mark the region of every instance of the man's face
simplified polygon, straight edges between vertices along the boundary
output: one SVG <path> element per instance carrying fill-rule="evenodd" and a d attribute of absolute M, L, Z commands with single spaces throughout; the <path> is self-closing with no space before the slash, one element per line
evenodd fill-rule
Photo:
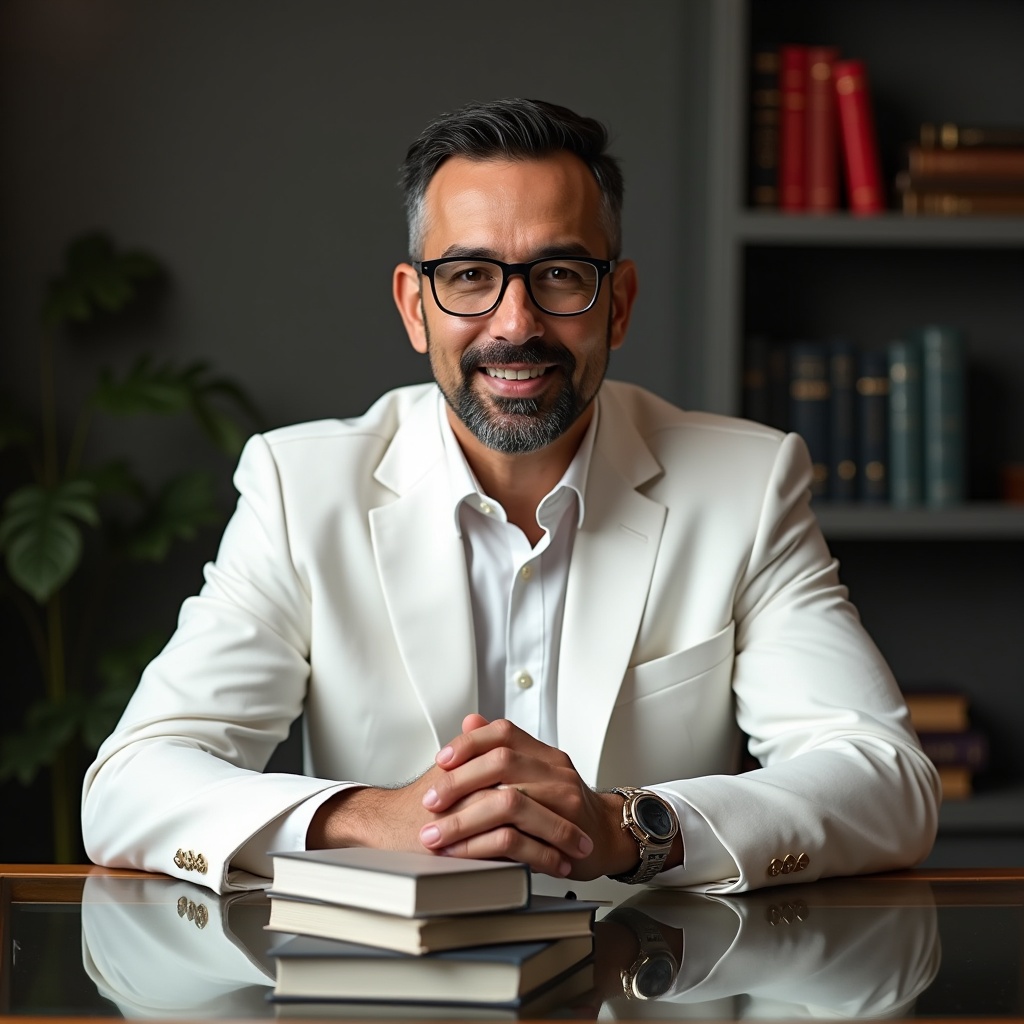
<path fill-rule="evenodd" d="M 614 300 L 616 274 L 603 282 L 596 302 L 588 312 L 568 318 L 546 314 L 531 302 L 522 276 L 512 277 L 497 309 L 478 317 L 459 317 L 446 314 L 435 303 L 428 279 L 405 265 L 396 272 L 396 298 L 415 348 L 429 355 L 433 374 L 457 420 L 456 429 L 463 439 L 466 432 L 490 450 L 511 454 L 535 451 L 572 432 L 582 435 L 593 399 L 606 372 L 610 349 L 622 343 L 632 294 L 620 287 Z M 524 262 L 548 255 L 587 255 L 608 259 L 608 243 L 600 218 L 600 189 L 586 165 L 572 154 L 562 153 L 542 159 L 521 161 L 449 159 L 437 171 L 426 194 L 423 259 L 460 255 Z M 632 265 L 627 265 L 622 277 L 632 276 Z"/>

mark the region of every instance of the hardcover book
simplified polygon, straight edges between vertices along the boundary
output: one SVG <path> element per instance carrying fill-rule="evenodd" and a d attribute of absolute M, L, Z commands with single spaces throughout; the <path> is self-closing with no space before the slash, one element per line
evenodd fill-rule
<path fill-rule="evenodd" d="M 807 76 L 807 48 L 801 45 L 785 45 L 780 48 L 780 139 L 779 162 L 779 205 L 781 210 L 789 212 L 802 211 L 806 206 L 806 126 Z"/>
<path fill-rule="evenodd" d="M 268 929 L 349 941 L 415 955 L 470 946 L 543 941 L 592 933 L 597 903 L 534 894 L 526 908 L 506 912 L 408 918 L 319 901 L 286 897 L 270 889 L 271 909 Z"/>
<path fill-rule="evenodd" d="M 279 894 L 315 899 L 408 917 L 504 910 L 525 907 L 530 897 L 530 875 L 526 865 L 510 862 L 476 860 L 363 848 L 273 852 L 273 887 Z"/>
<path fill-rule="evenodd" d="M 920 732 L 919 737 L 922 748 L 931 761 L 938 767 L 947 766 L 958 766 L 966 768 L 975 773 L 981 772 L 987 767 L 989 759 L 989 746 L 987 736 L 979 731 L 970 729 L 950 732 Z"/>
<path fill-rule="evenodd" d="M 964 340 L 958 330 L 949 326 L 933 325 L 921 329 L 918 334 L 922 348 L 923 426 L 924 448 L 924 497 L 926 505 L 933 507 L 945 507 L 958 504 L 966 497 L 965 390 Z"/>
<path fill-rule="evenodd" d="M 952 732 L 963 731 L 969 728 L 968 705 L 968 698 L 962 691 L 921 691 L 904 692 L 904 698 L 910 713 L 911 723 L 919 735 L 926 732 Z"/>
<path fill-rule="evenodd" d="M 890 498 L 893 505 L 902 508 L 918 506 L 923 502 L 923 430 L 922 407 L 922 355 L 919 341 L 913 338 L 893 340 L 889 346 L 889 466 Z"/>
<path fill-rule="evenodd" d="M 844 339 L 832 339 L 828 346 L 830 387 L 829 458 L 829 496 L 832 501 L 851 502 L 857 498 L 857 444 L 856 399 L 857 353 L 852 343 Z"/>
<path fill-rule="evenodd" d="M 1003 183 L 1019 188 L 1024 184 L 1024 147 L 985 147 L 954 149 L 929 148 L 918 145 L 909 145 L 906 152 L 906 167 L 913 185 L 918 186 L 927 181 L 942 182 L 980 182 Z"/>
<path fill-rule="evenodd" d="M 858 448 L 860 469 L 858 494 L 861 501 L 872 503 L 885 502 L 888 497 L 888 456 L 889 373 L 887 352 L 869 351 L 861 352 L 857 385 L 857 414 L 859 438 Z"/>
<path fill-rule="evenodd" d="M 1024 147 L 1024 126 L 992 126 L 964 125 L 954 122 L 925 122 L 920 125 L 919 138 L 921 146 L 927 148 L 959 149 L 964 148 L 1006 146 Z"/>
<path fill-rule="evenodd" d="M 862 215 L 884 211 L 885 205 L 879 150 L 865 65 L 860 59 L 838 60 L 833 69 L 836 86 L 839 125 L 848 201 L 852 213 Z"/>
<path fill-rule="evenodd" d="M 750 147 L 750 202 L 753 207 L 773 209 L 779 206 L 778 184 L 780 115 L 779 56 L 777 48 L 763 46 L 757 48 L 753 55 L 751 74 Z"/>
<path fill-rule="evenodd" d="M 584 962 L 593 952 L 593 938 L 589 935 L 538 943 L 521 943 L 476 947 L 412 956 L 359 944 L 305 936 L 292 936 L 269 951 L 277 962 L 275 998 L 358 1000 L 371 1002 L 512 1003 Z"/>
<path fill-rule="evenodd" d="M 806 146 L 806 208 L 812 212 L 831 212 L 839 207 L 838 122 L 836 89 L 833 74 L 835 62 L 839 59 L 839 48 L 830 46 L 810 46 L 807 51 Z"/>
<path fill-rule="evenodd" d="M 811 492 L 813 497 L 827 497 L 829 489 L 829 442 L 830 378 L 828 348 L 823 342 L 798 341 L 792 343 L 790 353 L 790 429 L 802 436 L 810 453 L 813 469 Z"/>

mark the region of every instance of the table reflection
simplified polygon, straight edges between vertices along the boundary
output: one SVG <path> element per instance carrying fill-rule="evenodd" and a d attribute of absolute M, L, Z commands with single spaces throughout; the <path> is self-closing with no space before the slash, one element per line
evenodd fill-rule
<path fill-rule="evenodd" d="M 722 898 L 648 888 L 601 912 L 596 926 L 592 990 L 566 1007 L 544 1011 L 549 1016 L 617 1018 L 875 1017 L 912 1015 L 914 1000 L 934 979 L 941 959 L 935 903 L 929 885 L 839 880 Z M 387 1016 L 386 1008 L 276 1006 L 266 1000 L 274 982 L 274 963 L 266 953 L 278 936 L 264 931 L 270 904 L 261 892 L 222 897 L 179 880 L 92 876 L 85 880 L 81 908 L 83 966 L 101 996 L 113 1002 L 125 1017 L 245 1017 L 326 1013 L 336 1016 Z M 403 1008 L 395 1016 L 453 1016 L 447 1009 Z M 487 1016 L 475 1008 L 460 1015 Z"/>

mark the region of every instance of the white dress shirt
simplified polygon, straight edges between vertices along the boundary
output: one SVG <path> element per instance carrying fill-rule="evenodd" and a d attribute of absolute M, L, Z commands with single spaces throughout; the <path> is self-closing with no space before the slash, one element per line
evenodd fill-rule
<path fill-rule="evenodd" d="M 574 537 L 584 523 L 586 483 L 600 414 L 600 402 L 596 399 L 593 417 L 576 453 L 559 482 L 539 503 L 535 517 L 545 533 L 533 548 L 521 528 L 509 522 L 502 505 L 482 491 L 449 424 L 444 397 L 438 391 L 437 408 L 452 495 L 453 527 L 464 543 L 472 602 L 480 714 L 491 720 L 503 717 L 550 746 L 558 747 L 556 708 L 559 648 L 565 596 Z M 304 849 L 307 831 L 317 809 L 327 798 L 353 784 L 343 784 L 317 794 L 268 824 L 233 856 L 232 867 L 272 877 L 272 863 L 267 851 Z M 703 816 L 673 793 L 660 792 L 676 811 L 684 838 L 684 868 L 712 869 L 722 878 L 737 874 L 736 865 Z M 622 785 L 643 785 L 644 780 L 622 779 Z M 676 884 L 685 884 L 674 871 Z"/>

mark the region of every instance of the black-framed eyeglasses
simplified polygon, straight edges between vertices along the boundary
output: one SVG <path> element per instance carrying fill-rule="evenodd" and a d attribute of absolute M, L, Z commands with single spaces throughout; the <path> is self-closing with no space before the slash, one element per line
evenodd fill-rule
<path fill-rule="evenodd" d="M 523 263 L 507 263 L 487 258 L 469 258 L 456 256 L 424 261 L 413 261 L 414 268 L 429 278 L 435 302 L 447 314 L 464 317 L 481 316 L 491 312 L 500 304 L 512 275 L 523 275 L 527 291 L 533 303 L 544 312 L 556 316 L 574 316 L 584 313 L 594 305 L 604 278 L 615 269 L 616 262 L 590 257 L 547 257 Z"/>

